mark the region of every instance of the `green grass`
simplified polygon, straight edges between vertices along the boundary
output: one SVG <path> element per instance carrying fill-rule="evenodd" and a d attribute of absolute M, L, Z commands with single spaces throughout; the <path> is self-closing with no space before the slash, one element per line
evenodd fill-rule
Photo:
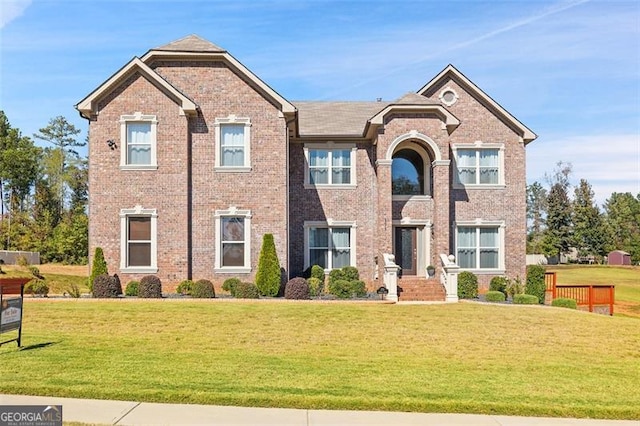
<path fill-rule="evenodd" d="M 81 276 L 43 272 L 41 269 L 42 276 L 44 276 L 46 284 L 49 286 L 49 294 L 62 295 L 69 292 L 68 288 L 74 283 L 77 285 L 83 294 L 89 293 L 88 285 L 88 278 Z M 4 274 L 0 274 L 0 281 L 2 278 L 17 277 L 32 277 L 31 273 L 25 269 L 15 266 L 3 266 L 3 270 Z"/>
<path fill-rule="evenodd" d="M 640 324 L 637 319 L 583 313 L 564 309 L 465 303 L 441 305 L 397 305 L 301 302 L 247 302 L 176 300 L 141 301 L 51 300 L 26 299 L 23 350 L 19 350 L 12 344 L 0 347 L 0 393 L 163 402 L 299 408 L 481 413 L 520 415 L 640 419 L 640 352 Z"/>

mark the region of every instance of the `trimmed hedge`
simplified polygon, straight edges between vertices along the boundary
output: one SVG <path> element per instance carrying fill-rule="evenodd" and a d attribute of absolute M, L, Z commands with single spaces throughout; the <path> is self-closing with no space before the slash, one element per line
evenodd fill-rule
<path fill-rule="evenodd" d="M 222 286 L 222 290 L 229 292 L 232 297 L 235 297 L 235 294 L 237 286 L 243 282 L 240 279 L 236 278 L 229 278 L 224 281 Z"/>
<path fill-rule="evenodd" d="M 309 287 L 310 296 L 314 297 L 319 296 L 321 295 L 324 290 L 324 283 L 319 279 L 315 277 L 310 277 L 307 281 L 307 283 Z"/>
<path fill-rule="evenodd" d="M 577 309 L 577 302 L 575 299 L 565 298 L 557 298 L 552 301 L 551 305 L 555 307 L 560 307 L 572 309 Z"/>
<path fill-rule="evenodd" d="M 143 277 L 140 281 L 138 289 L 138 297 L 143 298 L 162 298 L 162 291 L 161 280 L 156 276 L 152 275 L 148 275 Z"/>
<path fill-rule="evenodd" d="M 88 285 L 90 291 L 93 291 L 93 286 L 95 278 L 100 275 L 104 274 L 108 274 L 108 270 L 106 262 L 104 258 L 103 249 L 100 247 L 96 247 L 93 260 L 91 272 Z"/>
<path fill-rule="evenodd" d="M 176 289 L 176 293 L 183 295 L 190 295 L 192 291 L 194 283 L 192 280 L 186 279 L 188 280 L 183 280 L 178 286 Z"/>
<path fill-rule="evenodd" d="M 132 280 L 126 285 L 125 294 L 127 296 L 138 296 L 139 282 L 140 281 Z"/>
<path fill-rule="evenodd" d="M 324 284 L 325 278 L 325 273 L 324 268 L 318 265 L 313 265 L 311 268 L 310 274 L 310 278 L 315 278 L 319 280 Z"/>
<path fill-rule="evenodd" d="M 122 290 L 118 279 L 107 274 L 102 274 L 97 276 L 94 280 L 93 289 L 92 293 L 94 298 L 116 298 L 120 294 L 122 294 Z"/>
<path fill-rule="evenodd" d="M 528 265 L 527 268 L 527 277 L 525 287 L 525 294 L 533 295 L 538 298 L 538 303 L 543 304 L 545 299 L 545 293 L 546 289 L 545 282 L 545 270 L 543 266 L 537 265 Z"/>
<path fill-rule="evenodd" d="M 354 280 L 350 282 L 352 294 L 356 297 L 365 297 L 367 294 L 366 285 L 363 281 L 359 280 Z"/>
<path fill-rule="evenodd" d="M 539 303 L 537 296 L 526 294 L 516 294 L 513 298 L 513 303 L 516 304 L 525 304 L 534 305 Z"/>
<path fill-rule="evenodd" d="M 308 284 L 305 278 L 297 277 L 290 280 L 286 283 L 285 288 L 284 295 L 285 299 L 306 300 L 310 299 L 310 289 Z"/>
<path fill-rule="evenodd" d="M 502 276 L 496 276 L 491 279 L 489 287 L 489 291 L 496 291 L 500 292 L 504 294 L 506 300 L 507 294 L 508 294 L 507 289 L 509 282 L 509 281 L 506 277 Z"/>
<path fill-rule="evenodd" d="M 256 285 L 252 283 L 246 282 L 240 282 L 235 288 L 235 298 L 255 299 L 259 298 L 259 291 Z"/>
<path fill-rule="evenodd" d="M 488 291 L 485 296 L 487 302 L 503 302 L 507 299 L 504 293 L 500 291 Z"/>
<path fill-rule="evenodd" d="M 208 280 L 204 279 L 200 279 L 193 284 L 191 291 L 191 296 L 194 298 L 215 298 L 215 291 L 212 282 Z"/>
<path fill-rule="evenodd" d="M 478 297 L 478 280 L 476 275 L 468 271 L 463 271 L 458 276 L 458 297 L 462 299 L 472 299 Z"/>
<path fill-rule="evenodd" d="M 332 280 L 330 279 L 328 289 L 329 293 L 341 299 L 346 299 L 352 297 L 352 291 L 351 284 L 349 281 L 342 279 L 338 279 Z"/>
<path fill-rule="evenodd" d="M 271 234 L 264 234 L 263 241 L 259 258 L 258 266 L 256 274 L 256 285 L 261 295 L 274 297 L 278 295 L 280 289 L 281 279 L 281 272 L 273 235 Z"/>

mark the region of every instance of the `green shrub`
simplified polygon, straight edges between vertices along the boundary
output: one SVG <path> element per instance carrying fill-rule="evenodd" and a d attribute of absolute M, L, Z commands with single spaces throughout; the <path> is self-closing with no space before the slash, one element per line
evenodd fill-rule
<path fill-rule="evenodd" d="M 49 288 L 45 281 L 40 279 L 33 279 L 26 284 L 23 290 L 33 296 L 37 295 L 47 297 L 49 290 Z"/>
<path fill-rule="evenodd" d="M 75 298 L 80 298 L 81 294 L 81 291 L 79 287 L 76 283 L 71 283 L 67 288 L 67 293 L 68 291 L 70 297 Z"/>
<path fill-rule="evenodd" d="M 350 281 L 351 291 L 353 296 L 358 297 L 365 297 L 367 294 L 366 284 L 363 281 L 359 280 L 352 280 L 354 281 Z"/>
<path fill-rule="evenodd" d="M 516 294 L 513 298 L 513 303 L 516 304 L 527 304 L 534 305 L 539 303 L 539 299 L 536 296 L 527 294 Z"/>
<path fill-rule="evenodd" d="M 545 280 L 545 270 L 543 266 L 537 265 L 528 265 L 527 268 L 527 277 L 526 282 L 525 289 L 524 293 L 527 294 L 536 296 L 539 302 L 537 302 L 543 304 L 545 299 L 545 293 L 546 289 Z"/>
<path fill-rule="evenodd" d="M 103 274 L 108 274 L 108 270 L 106 262 L 104 258 L 103 251 L 101 247 L 96 247 L 93 260 L 91 272 L 89 279 L 89 290 L 93 292 L 93 283 L 96 277 Z"/>
<path fill-rule="evenodd" d="M 341 299 L 346 299 L 352 297 L 352 287 L 350 282 L 346 280 L 339 279 L 332 281 L 330 280 L 328 288 L 329 293 Z"/>
<path fill-rule="evenodd" d="M 310 277 L 307 281 L 309 288 L 311 298 L 312 297 L 316 297 L 321 295 L 324 289 L 324 283 L 319 279 L 315 277 Z"/>
<path fill-rule="evenodd" d="M 156 276 L 152 275 L 148 275 L 143 277 L 140 281 L 138 288 L 138 297 L 143 298 L 162 298 L 162 291 L 161 280 Z"/>
<path fill-rule="evenodd" d="M 139 281 L 133 280 L 126 285 L 125 294 L 127 296 L 138 296 L 139 290 Z"/>
<path fill-rule="evenodd" d="M 212 282 L 208 280 L 204 279 L 200 279 L 194 283 L 191 292 L 191 296 L 195 298 L 215 298 L 215 291 Z"/>
<path fill-rule="evenodd" d="M 256 285 L 261 295 L 268 296 L 277 296 L 280 289 L 281 279 L 281 272 L 273 236 L 272 234 L 265 234 L 263 238 L 263 242 L 260 254 L 256 276 Z"/>
<path fill-rule="evenodd" d="M 256 285 L 252 283 L 246 282 L 240 282 L 235 288 L 235 297 L 238 298 L 251 299 L 255 299 L 259 298 L 259 291 Z"/>
<path fill-rule="evenodd" d="M 491 279 L 489 287 L 489 291 L 497 291 L 503 293 L 506 300 L 507 294 L 508 296 L 507 290 L 507 286 L 508 288 L 509 281 L 506 277 L 500 276 L 496 276 Z"/>
<path fill-rule="evenodd" d="M 334 269 L 330 271 L 329 276 L 329 286 L 337 281 L 342 280 L 348 281 L 345 277 L 343 272 L 342 269 Z"/>
<path fill-rule="evenodd" d="M 310 274 L 310 278 L 315 278 L 321 281 L 322 284 L 324 284 L 325 278 L 325 273 L 324 268 L 318 265 L 313 265 L 311 268 Z"/>
<path fill-rule="evenodd" d="M 458 297 L 462 299 L 472 299 L 477 297 L 478 293 L 478 280 L 476 275 L 468 271 L 463 271 L 458 276 Z"/>
<path fill-rule="evenodd" d="M 235 297 L 235 292 L 238 285 L 242 282 L 240 279 L 236 278 L 229 278 L 224 281 L 222 288 L 223 290 L 228 292 L 232 295 L 231 296 Z"/>
<path fill-rule="evenodd" d="M 192 280 L 183 280 L 178 286 L 176 289 L 176 293 L 183 295 L 190 295 L 192 291 L 194 283 Z"/>
<path fill-rule="evenodd" d="M 284 297 L 287 299 L 304 300 L 308 300 L 310 297 L 310 291 L 308 283 L 305 279 L 300 277 L 296 277 L 288 281 L 285 286 Z"/>
<path fill-rule="evenodd" d="M 557 298 L 552 301 L 551 305 L 555 307 L 560 307 L 572 309 L 577 309 L 577 301 L 573 299 L 567 298 Z"/>
<path fill-rule="evenodd" d="M 488 291 L 485 296 L 487 302 L 503 302 L 507 299 L 504 293 L 500 291 Z"/>
<path fill-rule="evenodd" d="M 96 277 L 93 284 L 93 289 L 92 293 L 94 298 L 114 298 L 122 293 L 121 289 L 119 285 L 119 280 L 107 274 L 101 274 Z"/>
<path fill-rule="evenodd" d="M 519 276 L 514 279 L 510 280 L 508 280 L 507 287 L 506 292 L 507 290 L 507 295 L 511 297 L 513 300 L 513 297 L 517 294 L 522 294 L 524 290 L 522 282 Z"/>
<path fill-rule="evenodd" d="M 348 281 L 356 281 L 360 279 L 358 270 L 356 267 L 352 266 L 346 266 L 342 268 L 342 273 L 343 279 L 347 280 Z"/>
<path fill-rule="evenodd" d="M 114 274 L 112 278 L 114 279 L 117 293 L 118 296 L 123 294 L 121 282 L 119 278 L 118 274 Z"/>
<path fill-rule="evenodd" d="M 28 266 L 27 268 L 34 277 L 42 280 L 44 278 L 41 274 L 38 267 L 32 266 Z"/>

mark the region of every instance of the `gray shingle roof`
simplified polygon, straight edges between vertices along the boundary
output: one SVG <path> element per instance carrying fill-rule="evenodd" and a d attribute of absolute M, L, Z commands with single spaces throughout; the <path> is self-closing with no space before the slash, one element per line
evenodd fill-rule
<path fill-rule="evenodd" d="M 183 38 L 162 46 L 152 49 L 158 51 L 171 51 L 194 52 L 225 52 L 225 50 L 214 44 L 193 34 Z"/>
<path fill-rule="evenodd" d="M 409 92 L 397 100 L 392 103 L 398 105 L 439 105 L 440 102 L 430 99 L 426 97 L 413 92 Z"/>
<path fill-rule="evenodd" d="M 384 102 L 328 102 L 306 101 L 294 101 L 293 104 L 298 110 L 298 118 L 299 132 L 300 136 L 335 136 L 339 135 L 348 136 L 362 136 L 368 120 L 385 108 L 388 104 Z"/>

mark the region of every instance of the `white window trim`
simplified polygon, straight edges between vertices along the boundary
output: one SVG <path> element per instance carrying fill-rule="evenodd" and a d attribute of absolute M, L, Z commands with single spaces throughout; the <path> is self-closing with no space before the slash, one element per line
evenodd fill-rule
<path fill-rule="evenodd" d="M 470 271 L 477 275 L 488 274 L 504 274 L 506 270 L 505 263 L 506 250 L 505 241 L 505 233 L 506 223 L 502 220 L 489 220 L 477 219 L 469 221 L 455 221 L 455 248 L 454 252 L 457 258 L 458 227 L 488 228 L 498 228 L 498 268 L 461 268 L 461 270 Z M 476 264 L 479 265 L 478 261 Z"/>
<path fill-rule="evenodd" d="M 506 188 L 505 179 L 505 163 L 504 159 L 505 143 L 488 143 L 480 141 L 476 141 L 475 143 L 469 144 L 453 144 L 451 147 L 454 161 L 456 162 L 453 179 L 453 188 L 458 189 L 502 189 Z M 465 149 L 477 150 L 488 149 L 498 149 L 498 184 L 464 184 L 459 181 L 457 165 L 457 151 Z"/>
<path fill-rule="evenodd" d="M 308 268 L 310 266 L 309 228 L 350 228 L 350 265 L 356 267 L 357 267 L 356 262 L 357 257 L 356 254 L 357 243 L 356 238 L 356 234 L 357 226 L 355 221 L 336 221 L 329 218 L 325 221 L 305 221 L 303 227 L 304 225 L 304 269 Z M 325 269 L 325 273 L 330 273 L 331 268 Z"/>
<path fill-rule="evenodd" d="M 410 140 L 406 140 L 397 145 L 394 151 L 394 155 L 398 151 L 404 149 L 409 149 L 414 151 L 423 159 L 423 181 L 424 191 L 427 194 L 413 195 L 404 195 L 392 194 L 392 201 L 426 201 L 432 199 L 431 189 L 432 187 L 432 173 L 433 163 L 426 151 L 422 146 Z M 393 168 L 392 171 L 392 180 L 393 178 Z"/>
<path fill-rule="evenodd" d="M 459 97 L 456 91 L 452 88 L 448 86 L 441 90 L 441 91 L 439 95 L 439 99 L 443 104 L 447 106 L 451 106 L 456 103 L 459 98 Z M 455 98 L 451 101 L 447 102 L 444 98 L 444 94 L 448 92 L 452 92 Z"/>
<path fill-rule="evenodd" d="M 121 229 L 120 246 L 120 270 L 122 273 L 141 274 L 158 273 L 157 258 L 157 209 L 146 209 L 138 205 L 133 208 L 120 210 L 120 225 Z M 148 267 L 139 267 L 141 266 L 131 267 L 127 267 L 128 251 L 128 246 L 127 219 L 130 217 L 148 217 L 151 216 L 151 265 Z"/>
<path fill-rule="evenodd" d="M 252 168 L 251 167 L 251 122 L 250 118 L 244 117 L 237 117 L 234 115 L 230 115 L 225 118 L 215 118 L 214 124 L 215 132 L 215 159 L 214 170 L 217 172 L 250 172 Z M 223 124 L 244 125 L 244 166 L 225 166 L 221 165 L 221 133 L 220 129 Z"/>
<path fill-rule="evenodd" d="M 416 276 L 427 277 L 426 267 L 431 264 L 431 247 L 432 223 L 428 220 L 413 219 L 409 217 L 405 217 L 400 220 L 393 220 L 391 224 L 395 227 L 415 227 L 417 231 L 417 239 L 416 243 L 417 247 L 417 255 Z M 395 228 L 393 234 L 393 251 L 395 254 Z"/>
<path fill-rule="evenodd" d="M 356 169 L 357 149 L 356 145 L 352 143 L 337 143 L 331 141 L 324 143 L 312 143 L 304 145 L 305 166 L 304 185 L 304 189 L 320 189 L 324 188 L 331 189 L 355 189 L 357 186 L 356 176 L 357 177 Z M 315 184 L 310 182 L 309 150 L 317 150 L 326 150 L 330 151 L 337 150 L 350 150 L 350 171 L 351 182 L 348 184 L 335 184 L 331 183 L 327 184 Z M 331 168 L 331 164 L 329 164 L 329 171 Z M 329 178 L 331 178 L 331 173 L 329 173 Z M 328 161 L 331 161 L 331 155 Z"/>
<path fill-rule="evenodd" d="M 228 210 L 216 210 L 214 214 L 215 238 L 215 253 L 214 272 L 221 273 L 231 273 L 243 274 L 251 272 L 251 219 L 252 215 L 250 210 L 238 210 L 235 206 L 231 206 Z M 242 217 L 244 220 L 244 242 L 245 246 L 244 257 L 244 267 L 222 267 L 222 242 L 221 217 Z"/>
<path fill-rule="evenodd" d="M 158 167 L 157 162 L 157 117 L 154 115 L 145 115 L 140 112 L 136 112 L 131 115 L 121 115 L 119 120 L 120 124 L 120 149 L 121 153 L 120 166 L 120 170 L 157 170 Z M 127 155 L 128 151 L 127 138 L 127 123 L 131 122 L 150 122 L 150 128 L 151 149 L 150 158 L 150 164 L 146 165 L 131 164 L 127 164 Z"/>

